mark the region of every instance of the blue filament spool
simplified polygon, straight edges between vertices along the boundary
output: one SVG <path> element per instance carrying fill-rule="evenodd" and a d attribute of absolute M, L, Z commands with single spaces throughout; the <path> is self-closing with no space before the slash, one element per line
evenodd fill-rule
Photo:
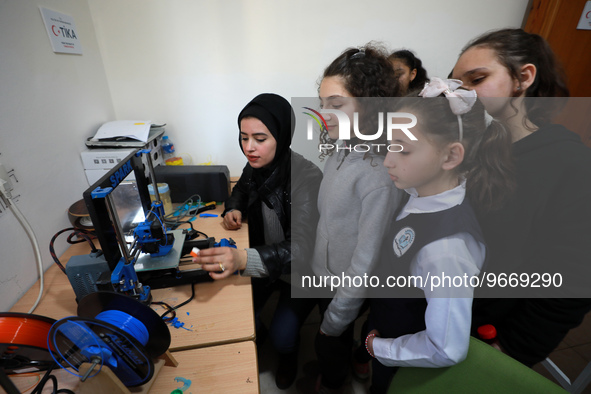
<path fill-rule="evenodd" d="M 48 342 L 55 348 L 57 353 L 63 360 L 62 364 L 68 365 L 78 372 L 82 364 L 96 362 L 101 365 L 87 377 L 91 378 L 100 372 L 103 365 L 107 365 L 126 387 L 140 386 L 152 378 L 154 371 L 153 359 L 166 351 L 170 344 L 170 331 L 157 313 L 140 302 L 122 294 L 109 292 L 96 292 L 88 295 L 81 300 L 78 309 L 79 317 L 69 317 L 56 322 L 49 331 Z M 74 373 L 77 377 L 82 375 Z"/>
<path fill-rule="evenodd" d="M 124 385 L 129 387 L 142 385 L 152 379 L 154 366 L 152 361 L 147 352 L 140 342 L 119 327 L 100 320 L 76 317 L 68 317 L 55 323 L 49 331 L 48 342 L 54 346 L 58 355 L 63 359 L 63 363 L 71 367 L 76 373 L 65 370 L 81 378 L 80 368 L 83 363 L 92 363 L 96 360 L 101 361 L 88 378 L 91 378 L 98 374 L 104 365 L 108 366 Z"/>
<path fill-rule="evenodd" d="M 137 319 L 127 313 L 116 310 L 110 310 L 99 313 L 95 318 L 104 322 L 109 323 L 121 329 L 126 332 L 134 338 L 136 338 L 144 347 L 148 342 L 149 338 L 149 334 L 146 326 Z"/>

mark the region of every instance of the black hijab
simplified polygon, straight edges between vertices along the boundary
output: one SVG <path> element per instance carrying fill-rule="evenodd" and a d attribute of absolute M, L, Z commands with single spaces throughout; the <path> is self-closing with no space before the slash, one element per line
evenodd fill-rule
<path fill-rule="evenodd" d="M 268 129 L 277 142 L 275 155 L 271 163 L 263 168 L 253 168 L 247 165 L 252 172 L 249 182 L 249 195 L 247 207 L 249 220 L 249 237 L 251 247 L 265 244 L 265 238 L 263 229 L 262 202 L 269 208 L 276 212 L 285 232 L 290 228 L 289 210 L 285 203 L 286 191 L 290 197 L 291 163 L 291 153 L 290 146 L 295 127 L 295 114 L 289 102 L 282 97 L 275 94 L 266 93 L 257 96 L 245 106 L 238 116 L 238 125 L 240 130 L 240 121 L 247 117 L 253 117 L 259 119 Z M 239 136 L 239 142 L 242 150 L 242 144 Z"/>
<path fill-rule="evenodd" d="M 253 169 L 253 177 L 258 187 L 260 187 L 265 183 L 272 183 L 265 186 L 272 187 L 289 179 L 290 161 L 291 157 L 290 152 L 290 147 L 295 128 L 295 114 L 289 102 L 281 96 L 270 93 L 265 93 L 257 96 L 245 106 L 238 116 L 238 125 L 240 130 L 241 120 L 247 117 L 254 117 L 261 121 L 268 129 L 275 139 L 277 144 L 274 158 L 270 164 L 263 168 Z M 241 138 L 239 134 L 239 143 L 242 151 Z"/>

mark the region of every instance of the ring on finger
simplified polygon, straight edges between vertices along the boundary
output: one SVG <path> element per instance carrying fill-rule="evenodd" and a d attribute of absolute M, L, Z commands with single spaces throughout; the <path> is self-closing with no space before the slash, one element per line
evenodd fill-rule
<path fill-rule="evenodd" d="M 221 262 L 219 262 L 219 266 L 221 271 L 224 272 L 225 270 L 225 268 Z"/>

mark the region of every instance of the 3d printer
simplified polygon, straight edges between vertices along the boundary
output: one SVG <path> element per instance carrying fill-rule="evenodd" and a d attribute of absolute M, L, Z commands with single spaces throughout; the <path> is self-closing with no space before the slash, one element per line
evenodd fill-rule
<path fill-rule="evenodd" d="M 212 238 L 196 240 L 186 240 L 186 230 L 174 230 L 168 229 L 164 220 L 164 209 L 156 190 L 156 200 L 151 203 L 148 190 L 148 182 L 141 156 L 147 154 L 148 172 L 151 183 L 155 184 L 154 171 L 148 150 L 135 150 L 82 194 L 102 250 L 96 253 L 71 258 L 66 267 L 66 272 L 78 300 L 91 292 L 108 290 L 126 294 L 146 303 L 150 301 L 150 288 L 159 288 L 211 280 L 208 273 L 199 269 L 187 270 L 179 270 L 179 259 L 195 246 L 201 249 L 214 246 L 216 241 Z M 130 181 L 132 172 L 135 176 L 135 181 Z"/>

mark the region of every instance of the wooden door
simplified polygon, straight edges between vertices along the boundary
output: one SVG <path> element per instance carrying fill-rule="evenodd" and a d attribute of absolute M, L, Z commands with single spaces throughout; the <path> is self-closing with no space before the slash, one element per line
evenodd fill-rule
<path fill-rule="evenodd" d="M 576 99 L 570 100 L 565 109 L 555 120 L 578 133 L 586 144 L 591 147 L 591 30 L 578 30 L 577 26 L 587 0 L 532 0 L 528 16 L 525 22 L 524 31 L 538 34 L 546 39 L 562 64 L 566 74 L 571 97 L 585 97 L 588 99 Z"/>

